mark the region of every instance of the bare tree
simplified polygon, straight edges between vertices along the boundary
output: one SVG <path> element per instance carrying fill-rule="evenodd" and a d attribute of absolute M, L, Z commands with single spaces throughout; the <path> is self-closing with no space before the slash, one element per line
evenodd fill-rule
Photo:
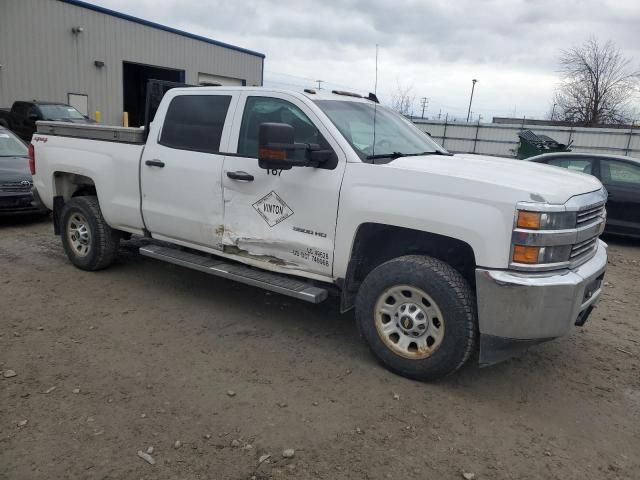
<path fill-rule="evenodd" d="M 392 108 L 401 114 L 407 116 L 413 116 L 413 109 L 416 98 L 412 85 L 403 86 L 401 83 L 397 82 L 396 90 L 392 98 Z"/>
<path fill-rule="evenodd" d="M 640 79 L 640 71 L 631 68 L 631 60 L 623 56 L 620 51 L 611 41 L 601 44 L 597 39 L 592 37 L 581 45 L 562 51 L 559 61 L 562 80 L 554 95 L 554 120 L 572 121 L 587 126 L 611 123 L 627 123 L 631 120 L 632 100 Z"/>

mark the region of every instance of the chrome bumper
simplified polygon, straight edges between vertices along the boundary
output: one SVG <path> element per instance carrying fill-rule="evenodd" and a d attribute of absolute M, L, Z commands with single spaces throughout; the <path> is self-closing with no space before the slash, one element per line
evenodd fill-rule
<path fill-rule="evenodd" d="M 480 364 L 485 365 L 495 363 L 509 357 L 514 351 L 530 344 L 552 339 L 567 334 L 576 323 L 582 324 L 600 298 L 602 290 L 602 281 L 607 263 L 607 245 L 598 239 L 598 247 L 593 258 L 576 268 L 558 273 L 524 273 L 511 271 L 476 269 L 476 288 L 478 307 L 479 328 L 481 336 Z"/>

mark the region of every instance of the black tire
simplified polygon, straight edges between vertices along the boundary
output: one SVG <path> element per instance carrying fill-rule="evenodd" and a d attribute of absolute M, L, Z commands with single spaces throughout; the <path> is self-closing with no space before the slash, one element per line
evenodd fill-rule
<path fill-rule="evenodd" d="M 444 262 L 428 256 L 404 256 L 389 261 L 377 267 L 369 273 L 360 287 L 356 301 L 356 320 L 359 329 L 375 356 L 390 370 L 403 376 L 424 381 L 436 380 L 451 374 L 457 370 L 467 361 L 474 349 L 477 335 L 476 303 L 473 291 L 461 274 Z M 415 326 L 412 321 L 407 322 L 400 305 L 415 306 L 412 299 L 409 304 L 397 303 L 398 290 L 403 295 L 414 293 L 395 286 L 408 286 L 429 296 L 441 313 L 442 319 L 432 318 L 433 327 L 427 320 L 426 332 L 437 331 L 437 345 L 432 353 L 427 346 L 421 351 L 411 335 L 425 335 L 417 331 L 399 330 L 407 325 Z M 403 352 L 417 357 L 409 358 L 395 350 L 394 338 L 403 338 L 416 350 Z M 428 307 L 419 304 L 418 315 L 424 309 L 426 319 L 434 307 L 418 293 L 417 298 Z M 388 325 L 399 333 L 393 338 L 378 331 Z M 396 309 L 394 314 L 375 313 L 383 308 Z M 387 317 L 394 325 L 384 322 Z M 437 328 L 438 323 L 442 331 Z M 396 322 L 399 313 L 400 319 Z"/>
<path fill-rule="evenodd" d="M 62 243 L 69 259 L 75 266 L 83 270 L 92 271 L 103 269 L 111 265 L 116 259 L 118 251 L 120 236 L 119 232 L 111 228 L 105 221 L 102 215 L 97 198 L 93 196 L 82 196 L 73 198 L 64 204 L 61 213 L 60 222 Z M 82 218 L 86 220 L 85 228 L 89 233 L 87 243 L 79 248 L 87 247 L 85 254 L 75 247 L 70 227 L 78 224 L 72 223 L 74 218 Z"/>

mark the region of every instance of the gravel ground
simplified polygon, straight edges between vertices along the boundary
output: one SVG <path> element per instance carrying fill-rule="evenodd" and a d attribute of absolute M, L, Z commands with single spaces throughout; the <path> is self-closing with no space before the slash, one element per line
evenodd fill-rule
<path fill-rule="evenodd" d="M 64 478 L 129 479 L 308 479 L 462 478 L 493 479 L 640 479 L 640 412 L 639 243 L 610 239 L 610 261 L 604 298 L 587 325 L 570 336 L 536 347 L 511 361 L 483 370 L 471 364 L 453 377 L 431 385 L 396 377 L 377 364 L 357 335 L 352 314 L 340 315 L 336 300 L 316 306 L 138 256 L 135 241 L 123 243 L 121 260 L 109 270 L 87 274 L 69 264 L 49 222 L 36 219 L 0 219 L 0 479 L 60 479 Z M 151 446 L 153 465 L 141 458 Z"/>

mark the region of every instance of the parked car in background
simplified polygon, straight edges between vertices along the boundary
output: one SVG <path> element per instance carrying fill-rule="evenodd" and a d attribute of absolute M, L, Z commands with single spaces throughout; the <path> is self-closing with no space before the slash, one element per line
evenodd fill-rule
<path fill-rule="evenodd" d="M 11 130 L 28 143 L 36 129 L 35 122 L 39 120 L 58 121 L 62 121 L 74 123 L 96 123 L 94 121 L 85 116 L 73 107 L 66 104 L 52 102 L 35 101 L 15 101 L 10 109 L 0 109 L 0 127 L 4 127 Z"/>
<path fill-rule="evenodd" d="M 607 210 L 607 218 L 605 230 L 608 233 L 627 236 L 640 237 L 640 159 L 623 156 L 583 153 L 552 153 L 532 157 L 527 160 L 551 165 L 585 173 L 595 176 L 600 180 L 608 191 Z"/>
<path fill-rule="evenodd" d="M 45 213 L 49 211 L 33 196 L 32 189 L 33 184 L 29 168 L 28 147 L 15 134 L 0 126 L 0 215 L 26 213 Z"/>

